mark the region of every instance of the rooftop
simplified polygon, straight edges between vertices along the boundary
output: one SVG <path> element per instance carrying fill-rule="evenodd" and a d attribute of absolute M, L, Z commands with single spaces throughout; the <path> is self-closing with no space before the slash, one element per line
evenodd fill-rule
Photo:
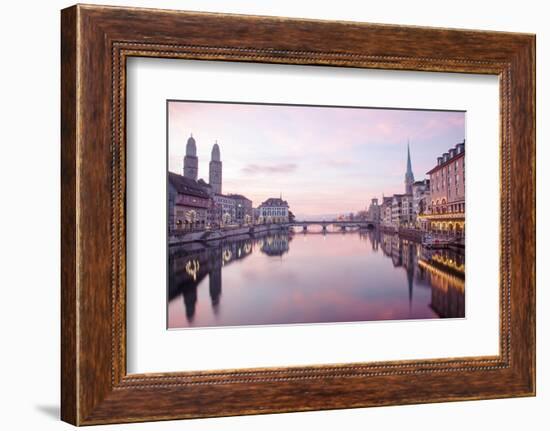
<path fill-rule="evenodd" d="M 184 194 L 191 195 L 208 199 L 209 195 L 207 191 L 198 182 L 194 180 L 172 172 L 168 172 L 168 180 L 171 185 L 175 188 L 178 193 Z"/>
<path fill-rule="evenodd" d="M 447 152 L 443 154 L 437 158 L 437 165 L 425 174 L 429 175 L 450 164 L 454 161 L 461 157 L 465 156 L 465 141 L 464 141 L 457 144 Z"/>
<path fill-rule="evenodd" d="M 397 198 L 397 199 L 405 197 L 409 197 L 413 195 L 411 194 L 403 193 L 405 194 L 395 194 L 391 197 L 393 198 Z"/>
<path fill-rule="evenodd" d="M 260 207 L 287 207 L 289 206 L 287 201 L 283 200 L 280 198 L 269 198 L 260 205 Z"/>
<path fill-rule="evenodd" d="M 250 201 L 250 199 L 249 199 L 243 195 L 239 194 L 235 194 L 231 193 L 233 194 L 227 194 L 226 196 L 233 199 L 246 200 Z"/>

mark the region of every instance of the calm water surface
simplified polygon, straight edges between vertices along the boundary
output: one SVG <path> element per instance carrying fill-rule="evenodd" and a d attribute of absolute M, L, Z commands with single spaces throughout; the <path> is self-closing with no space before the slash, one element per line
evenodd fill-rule
<path fill-rule="evenodd" d="M 464 257 L 462 252 L 446 250 L 428 251 L 417 243 L 375 230 L 362 232 L 296 233 L 277 233 L 255 238 L 244 237 L 204 244 L 197 243 L 169 248 L 168 328 L 308 323 L 464 317 Z"/>

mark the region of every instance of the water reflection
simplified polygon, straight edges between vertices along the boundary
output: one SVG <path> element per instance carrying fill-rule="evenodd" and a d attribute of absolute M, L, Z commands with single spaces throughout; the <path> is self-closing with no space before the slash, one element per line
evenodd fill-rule
<path fill-rule="evenodd" d="M 444 250 L 429 251 L 414 241 L 374 230 L 362 232 L 302 233 L 284 232 L 253 238 L 246 236 L 202 244 L 198 243 L 169 248 L 169 297 L 168 324 L 170 328 L 298 323 L 307 323 L 464 317 L 464 256 L 460 251 Z"/>

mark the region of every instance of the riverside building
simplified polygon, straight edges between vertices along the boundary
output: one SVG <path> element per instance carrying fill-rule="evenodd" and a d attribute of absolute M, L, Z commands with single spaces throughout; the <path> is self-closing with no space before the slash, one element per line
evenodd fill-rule
<path fill-rule="evenodd" d="M 429 202 L 426 213 L 420 216 L 427 230 L 457 236 L 464 237 L 465 221 L 465 141 L 459 143 L 437 158 L 437 164 L 426 174 L 430 176 L 430 188 Z"/>

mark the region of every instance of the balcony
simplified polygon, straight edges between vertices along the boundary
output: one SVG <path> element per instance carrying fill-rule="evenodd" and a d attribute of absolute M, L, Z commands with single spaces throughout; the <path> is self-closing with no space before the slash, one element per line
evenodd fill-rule
<path fill-rule="evenodd" d="M 431 213 L 419 214 L 418 217 L 419 219 L 432 220 L 464 220 L 465 216 L 465 212 L 458 212 L 450 213 L 452 212 L 449 212 L 445 213 Z"/>

